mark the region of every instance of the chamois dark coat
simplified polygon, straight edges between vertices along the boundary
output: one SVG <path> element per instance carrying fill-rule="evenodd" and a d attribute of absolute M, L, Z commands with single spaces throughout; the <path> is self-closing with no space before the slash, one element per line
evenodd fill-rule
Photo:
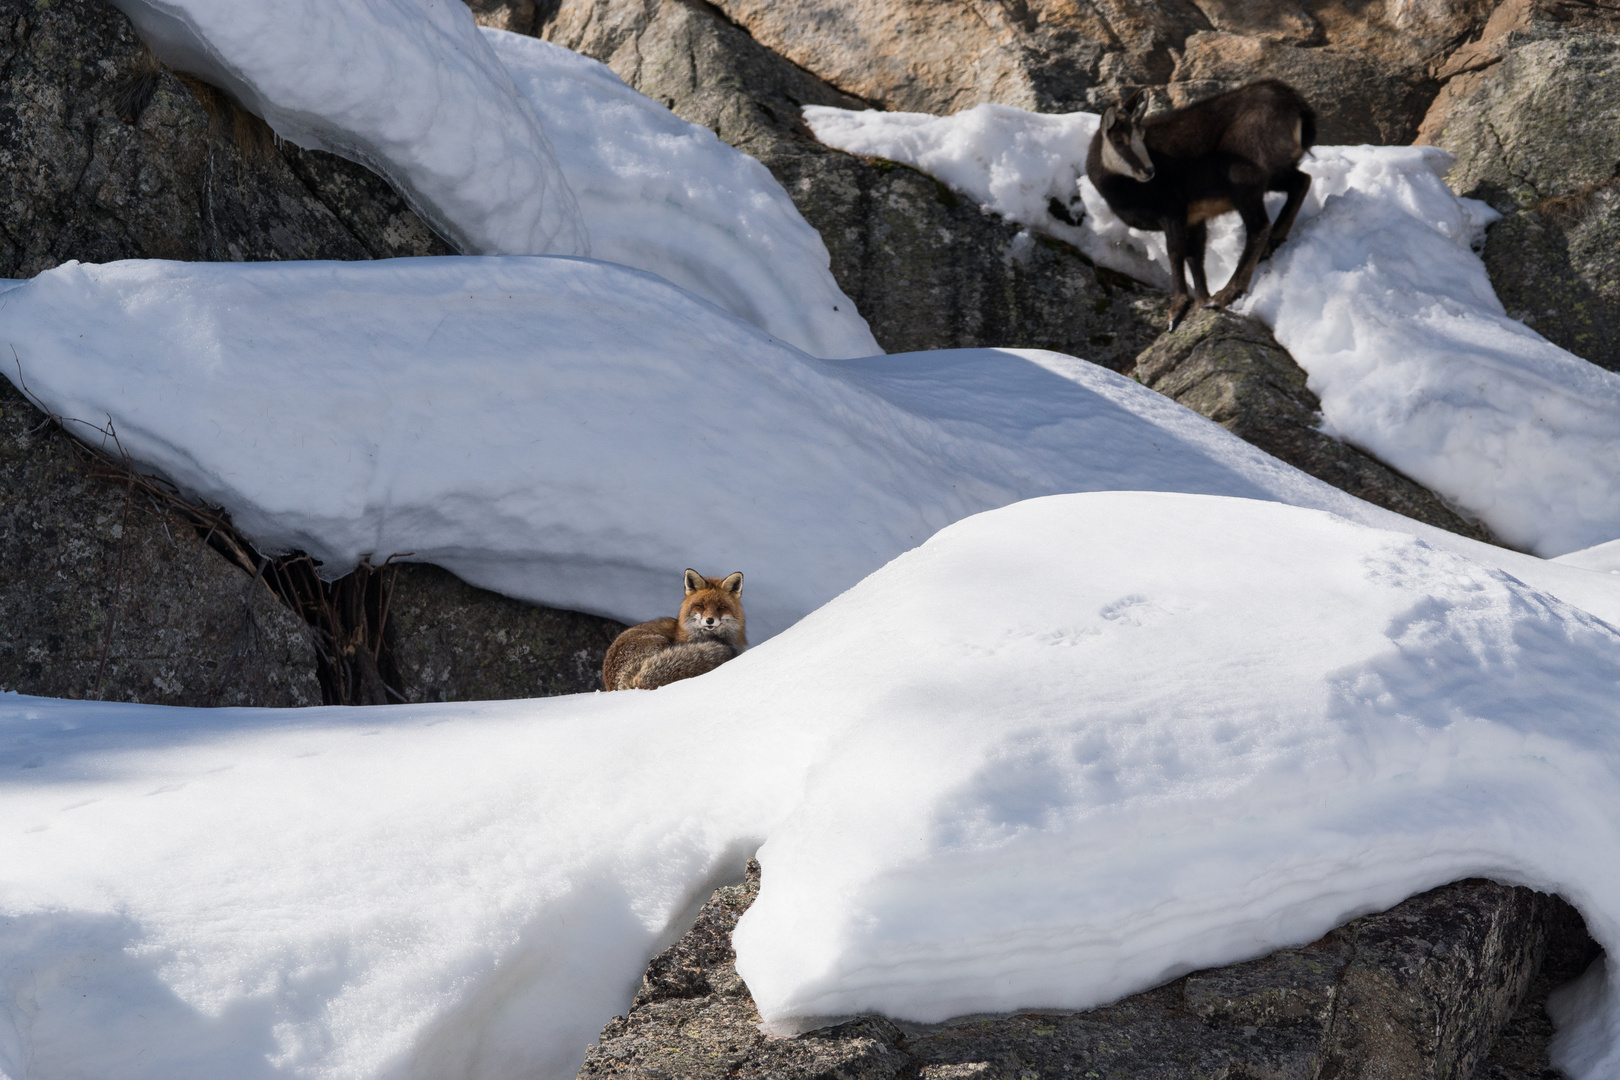
<path fill-rule="evenodd" d="M 1144 119 L 1145 100 L 1130 109 L 1140 94 L 1107 110 L 1087 153 L 1086 174 L 1110 207 L 1127 224 L 1139 230 L 1164 232 L 1171 264 L 1172 294 L 1169 323 L 1173 329 L 1191 305 L 1183 268 L 1191 268 L 1193 298 L 1203 305 L 1225 306 L 1247 291 L 1258 262 L 1286 239 L 1310 185 L 1310 177 L 1296 167 L 1316 139 L 1315 113 L 1297 92 L 1281 81 L 1263 80 L 1179 109 Z M 1203 272 L 1208 219 L 1233 209 L 1241 215 L 1245 228 L 1245 249 L 1230 282 L 1211 299 Z M 1285 192 L 1288 199 L 1274 226 L 1263 203 L 1267 191 Z"/>

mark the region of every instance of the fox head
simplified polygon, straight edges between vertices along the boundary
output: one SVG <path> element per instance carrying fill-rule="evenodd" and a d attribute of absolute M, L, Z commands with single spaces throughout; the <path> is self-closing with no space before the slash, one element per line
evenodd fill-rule
<path fill-rule="evenodd" d="M 741 572 L 733 573 L 723 579 L 707 578 L 688 568 L 684 574 L 685 596 L 678 616 L 677 636 L 683 640 L 721 640 L 740 650 L 746 648 L 745 619 L 740 599 L 743 576 Z"/>

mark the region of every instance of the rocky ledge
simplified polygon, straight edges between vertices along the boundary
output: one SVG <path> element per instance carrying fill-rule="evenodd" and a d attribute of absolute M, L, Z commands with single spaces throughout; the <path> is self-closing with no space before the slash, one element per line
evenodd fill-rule
<path fill-rule="evenodd" d="M 760 867 L 750 860 L 744 883 L 716 890 L 685 937 L 649 964 L 629 1014 L 609 1021 L 577 1074 L 583 1080 L 1018 1080 L 1056 1076 L 1206 1080 L 1401 1078 L 1405 1080 L 1530 1080 L 1550 1075 L 1545 1052 L 1551 1028 L 1543 1010 L 1548 989 L 1578 975 L 1597 953 L 1577 913 L 1557 897 L 1477 879 L 1457 882 L 1411 898 L 1387 912 L 1357 918 L 1309 945 L 1218 970 L 1201 971 L 1097 1010 L 974 1017 L 939 1025 L 911 1025 L 869 1015 L 792 1038 L 768 1039 L 748 989 L 736 973 L 730 933 L 759 892 Z"/>

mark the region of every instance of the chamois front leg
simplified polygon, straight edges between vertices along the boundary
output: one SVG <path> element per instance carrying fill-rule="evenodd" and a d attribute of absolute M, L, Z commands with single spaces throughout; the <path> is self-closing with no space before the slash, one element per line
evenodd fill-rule
<path fill-rule="evenodd" d="M 1205 264 L 1207 240 L 1207 227 L 1205 221 L 1200 221 L 1187 227 L 1187 251 L 1186 258 L 1191 277 L 1194 302 L 1200 305 L 1206 304 L 1210 298 L 1206 279 Z"/>
<path fill-rule="evenodd" d="M 1311 176 L 1295 168 L 1283 180 L 1281 189 L 1287 193 L 1286 202 L 1276 222 L 1272 227 L 1270 240 L 1268 246 L 1267 257 L 1274 253 L 1288 237 L 1310 187 Z"/>
<path fill-rule="evenodd" d="M 1245 227 L 1245 247 L 1238 266 L 1227 284 L 1208 302 L 1208 306 L 1222 308 L 1229 305 L 1247 291 L 1256 268 L 1267 247 L 1271 231 L 1271 223 L 1263 202 L 1263 188 L 1253 188 L 1242 191 L 1234 200 Z"/>
<path fill-rule="evenodd" d="M 1191 299 L 1187 292 L 1184 270 L 1188 252 L 1188 227 L 1183 214 L 1164 218 L 1163 227 L 1169 259 L 1172 290 L 1168 313 L 1168 329 L 1172 331 L 1177 327 L 1191 306 Z M 1196 274 L 1202 276 L 1201 265 Z"/>

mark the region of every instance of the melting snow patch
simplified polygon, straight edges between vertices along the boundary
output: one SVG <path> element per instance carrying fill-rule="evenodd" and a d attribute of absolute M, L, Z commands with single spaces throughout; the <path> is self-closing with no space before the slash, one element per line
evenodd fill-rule
<path fill-rule="evenodd" d="M 1548 557 L 1620 538 L 1620 377 L 1561 350 L 1505 314 L 1473 249 L 1495 213 L 1479 201 L 1457 198 L 1442 181 L 1451 157 L 1433 147 L 1319 147 L 1300 165 L 1314 180 L 1292 239 L 1259 273 L 1243 309 L 1266 322 L 1306 372 L 1334 434 L 1364 449 L 1479 517 L 1506 541 Z M 805 119 L 823 142 L 847 151 L 893 159 L 929 172 L 999 214 L 1070 242 L 1095 260 L 1145 280 L 1169 283 L 1162 234 L 1132 231 L 1115 217 L 1084 175 L 1084 155 L 1098 118 L 1092 114 L 1040 115 L 1006 106 L 982 105 L 949 117 L 805 107 Z M 1214 288 L 1235 268 L 1243 237 L 1235 214 L 1211 222 L 1209 271 Z M 1052 199 L 1083 215 L 1076 227 L 1051 216 Z"/>

